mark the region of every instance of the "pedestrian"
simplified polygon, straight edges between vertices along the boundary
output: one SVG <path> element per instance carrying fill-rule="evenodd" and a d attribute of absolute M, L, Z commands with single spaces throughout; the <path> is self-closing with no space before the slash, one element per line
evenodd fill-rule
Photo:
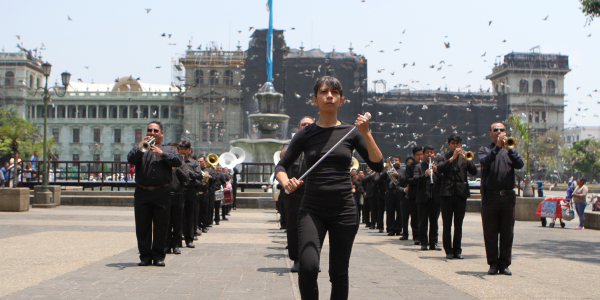
<path fill-rule="evenodd" d="M 537 185 L 538 189 L 538 197 L 543 197 L 543 182 L 541 177 L 538 177 Z"/>
<path fill-rule="evenodd" d="M 587 205 L 586 198 L 588 192 L 588 188 L 585 184 L 586 180 L 583 176 L 577 180 L 577 186 L 572 193 L 573 199 L 577 213 L 579 217 L 579 225 L 575 228 L 579 230 L 583 230 L 584 228 L 585 213 L 584 212 Z"/>
<path fill-rule="evenodd" d="M 31 166 L 33 170 L 37 170 L 38 155 L 38 151 L 34 151 L 34 152 L 30 159 Z"/>

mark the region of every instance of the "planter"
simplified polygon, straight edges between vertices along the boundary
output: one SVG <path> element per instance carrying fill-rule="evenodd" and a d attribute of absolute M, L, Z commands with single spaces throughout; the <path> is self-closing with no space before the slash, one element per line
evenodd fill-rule
<path fill-rule="evenodd" d="M 540 217 L 535 216 L 538 205 L 546 198 L 536 197 L 516 197 L 515 213 L 515 217 L 516 221 L 539 221 Z"/>
<path fill-rule="evenodd" d="M 42 186 L 37 185 L 35 186 L 34 187 L 34 196 L 31 204 L 35 207 L 37 207 L 37 205 L 45 205 L 52 204 L 54 208 L 55 206 L 59 206 L 61 201 L 61 187 L 57 185 L 50 185 L 49 184 L 48 189 L 52 194 L 52 200 L 51 204 L 46 202 L 48 201 L 45 196 L 39 195 L 38 194 L 41 190 Z"/>
<path fill-rule="evenodd" d="M 585 215 L 584 226 L 587 229 L 600 229 L 600 212 L 594 211 L 592 212 L 585 212 L 584 215 Z M 579 218 L 575 218 L 573 221 L 579 222 Z"/>
<path fill-rule="evenodd" d="M 9 212 L 20 212 L 29 210 L 29 188 L 0 188 L 0 211 Z"/>

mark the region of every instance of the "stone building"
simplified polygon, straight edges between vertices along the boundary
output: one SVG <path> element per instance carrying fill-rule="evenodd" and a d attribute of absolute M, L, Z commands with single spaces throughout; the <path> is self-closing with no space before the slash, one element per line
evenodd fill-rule
<path fill-rule="evenodd" d="M 509 114 L 521 115 L 525 114 L 531 124 L 540 134 L 552 129 L 560 131 L 564 130 L 564 77 L 569 71 L 568 56 L 557 54 L 545 54 L 533 51 L 529 53 L 510 53 L 504 56 L 504 61 L 493 68 L 492 74 L 485 78 L 491 80 L 495 91 L 500 94 L 506 94 Z"/>

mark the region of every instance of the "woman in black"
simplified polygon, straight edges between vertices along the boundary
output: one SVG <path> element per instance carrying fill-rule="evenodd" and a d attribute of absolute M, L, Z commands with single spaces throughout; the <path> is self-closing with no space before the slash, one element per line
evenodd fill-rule
<path fill-rule="evenodd" d="M 337 119 L 337 111 L 344 101 L 341 83 L 335 77 L 325 76 L 318 79 L 315 84 L 313 102 L 319 109 L 319 118 L 317 122 L 307 126 L 297 132 L 293 138 L 288 149 L 276 168 L 276 178 L 285 189 L 292 193 L 299 185 L 305 183 L 305 193 L 301 203 L 298 217 L 299 239 L 299 287 L 302 299 L 319 299 L 317 279 L 319 268 L 320 252 L 326 233 L 329 232 L 330 250 L 330 264 L 329 273 L 332 284 L 331 299 L 347 299 L 349 286 L 348 274 L 349 260 L 354 239 L 358 229 L 356 202 L 352 193 L 352 185 L 349 170 L 353 150 L 356 150 L 372 169 L 378 172 L 383 170 L 382 155 L 369 130 L 367 117 L 359 114 L 354 124 L 357 128 L 313 170 L 308 175 L 305 181 L 300 181 L 295 178 L 288 179 L 286 171 L 303 151 L 309 168 L 328 151 L 347 133 L 354 127 Z"/>

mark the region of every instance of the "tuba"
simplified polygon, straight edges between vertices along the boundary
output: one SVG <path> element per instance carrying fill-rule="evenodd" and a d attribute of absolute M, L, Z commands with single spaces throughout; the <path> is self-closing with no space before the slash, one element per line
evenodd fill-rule
<path fill-rule="evenodd" d="M 152 146 L 155 145 L 155 138 L 153 137 L 148 140 L 147 140 L 140 142 L 138 146 L 140 150 L 144 153 L 150 151 Z"/>
<path fill-rule="evenodd" d="M 206 156 L 206 161 L 208 166 L 207 167 L 211 168 L 215 169 L 214 168 L 219 162 L 219 156 L 213 153 L 211 153 Z"/>
<path fill-rule="evenodd" d="M 350 169 L 354 169 L 358 171 L 360 166 L 359 162 L 358 161 L 355 157 L 352 157 L 351 162 L 351 164 Z"/>
<path fill-rule="evenodd" d="M 517 140 L 513 137 L 505 137 L 503 140 L 504 147 L 508 149 L 512 149 L 516 147 L 517 145 Z"/>

